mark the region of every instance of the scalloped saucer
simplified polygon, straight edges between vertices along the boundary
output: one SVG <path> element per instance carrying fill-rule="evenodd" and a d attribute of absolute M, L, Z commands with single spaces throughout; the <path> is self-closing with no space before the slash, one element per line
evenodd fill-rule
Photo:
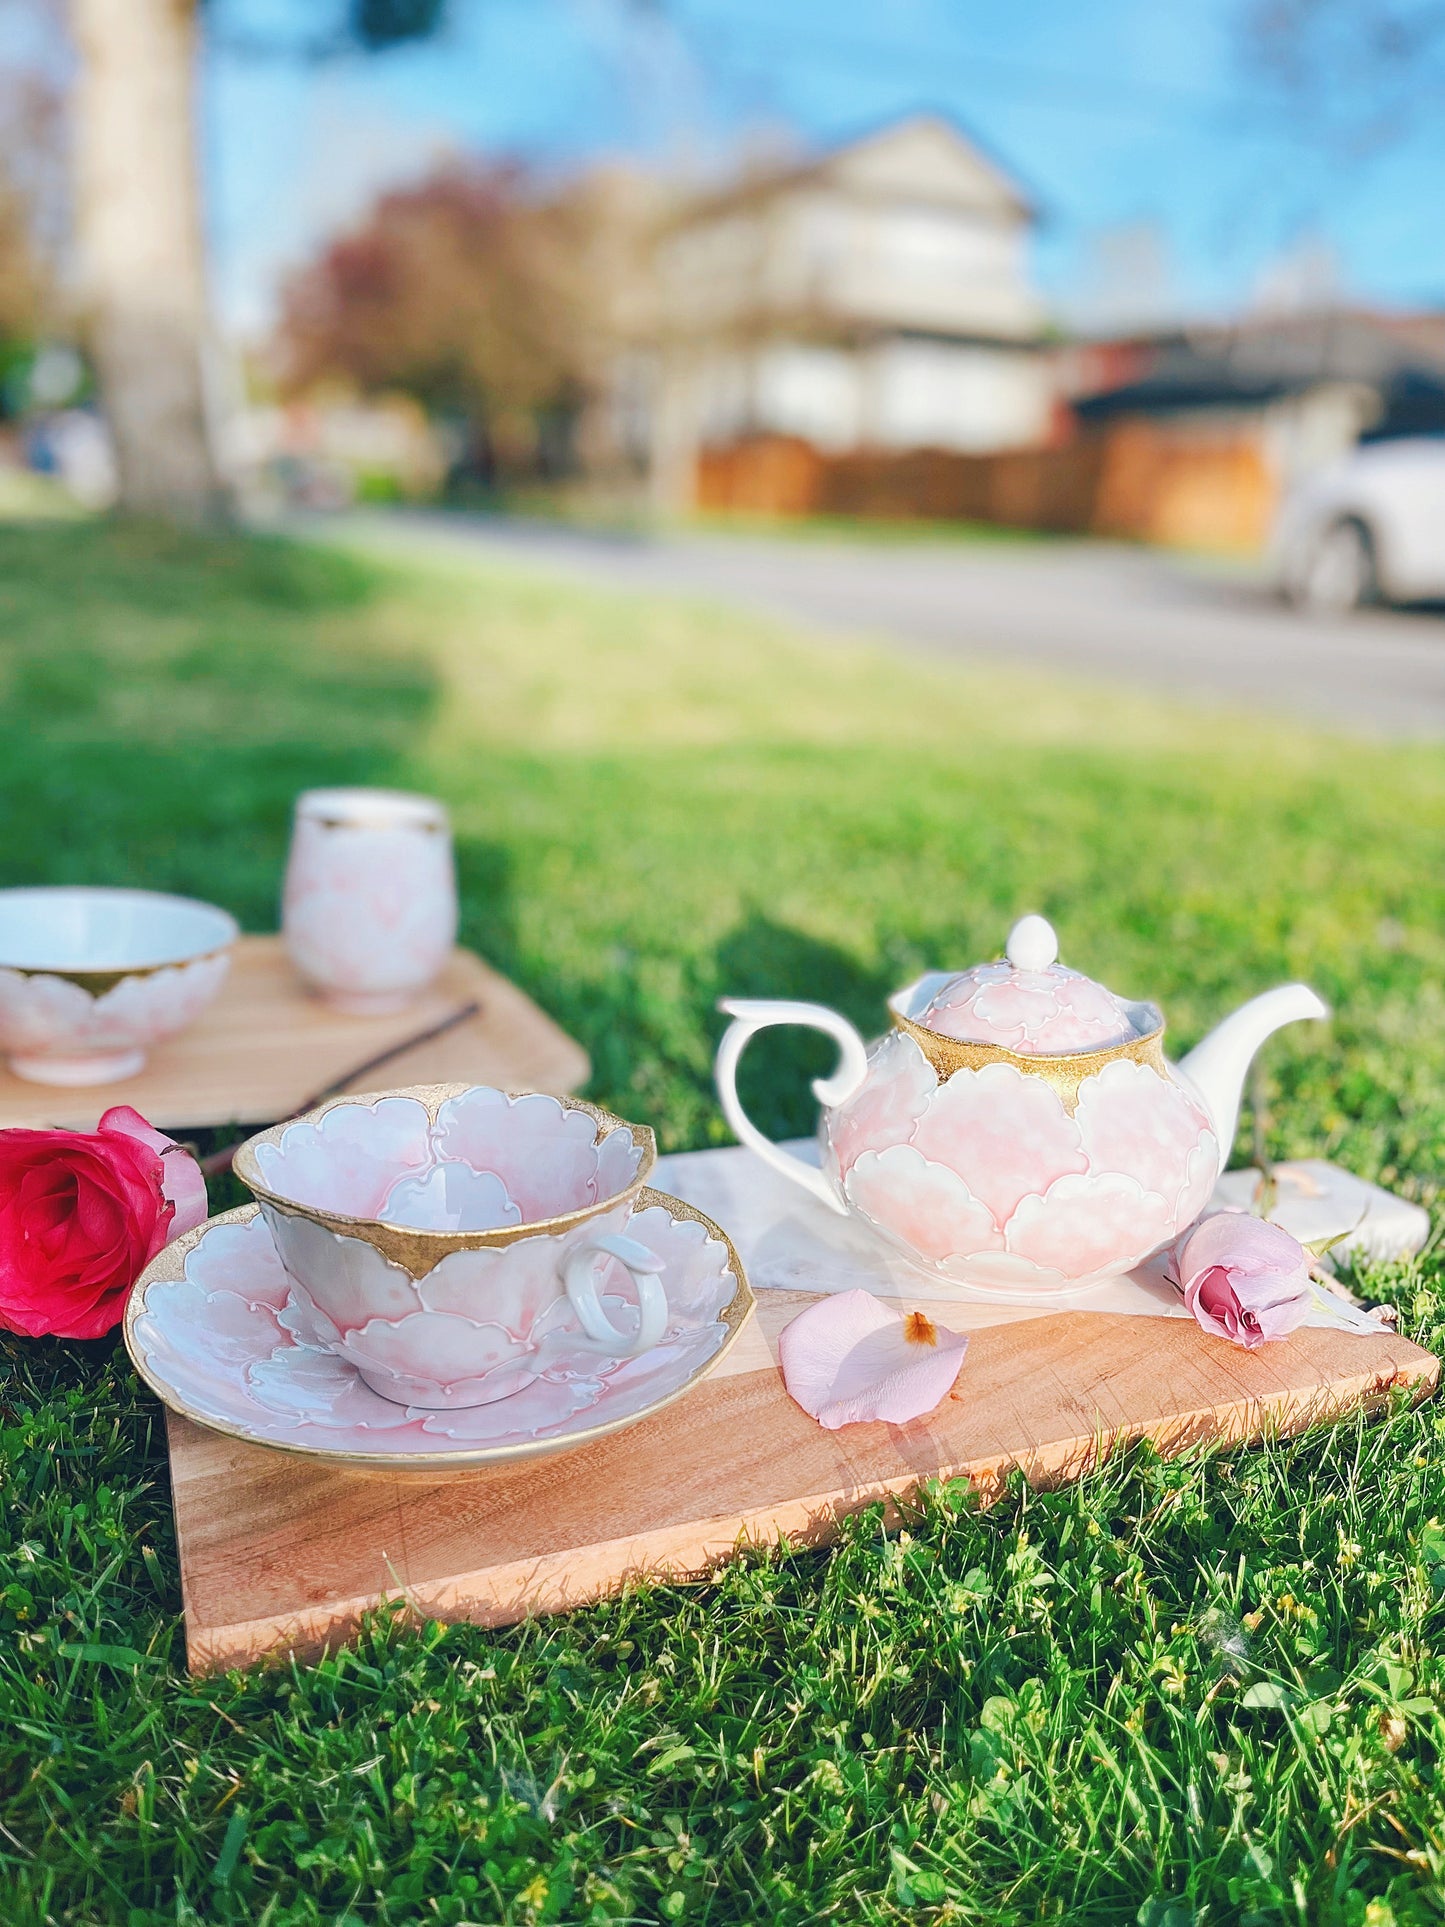
<path fill-rule="evenodd" d="M 549 1371 L 523 1390 L 489 1405 L 443 1413 L 391 1403 L 366 1387 L 352 1364 L 306 1343 L 287 1326 L 298 1321 L 292 1290 L 257 1204 L 218 1215 L 164 1249 L 141 1276 L 127 1306 L 124 1339 L 138 1374 L 167 1406 L 213 1431 L 337 1467 L 430 1475 L 534 1458 L 575 1448 L 645 1418 L 683 1395 L 711 1371 L 740 1334 L 754 1300 L 732 1242 L 709 1218 L 676 1197 L 644 1187 L 628 1227 L 665 1261 L 661 1278 L 672 1314 L 665 1337 L 654 1349 L 629 1361 L 589 1360 L 582 1369 Z M 604 1300 L 613 1312 L 625 1310 L 623 1299 Z"/>

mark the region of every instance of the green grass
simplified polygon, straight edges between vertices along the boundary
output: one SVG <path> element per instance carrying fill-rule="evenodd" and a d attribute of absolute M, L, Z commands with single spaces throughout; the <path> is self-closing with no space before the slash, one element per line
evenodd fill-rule
<path fill-rule="evenodd" d="M 983 1515 L 958 1490 L 932 1494 L 903 1532 L 856 1520 L 837 1552 L 754 1555 L 705 1588 L 665 1588 L 505 1634 L 375 1621 L 360 1644 L 318 1665 L 187 1680 L 159 1413 L 113 1345 L 0 1344 L 0 1920 L 7 1927 L 635 1921 L 1317 1923 L 1378 1927 L 1445 1916 L 1445 1795 L 1437 1788 L 1445 1681 L 1445 1426 L 1435 1405 L 1257 1450 L 1163 1464 L 1136 1452 L 1065 1492 L 1013 1495 Z M 885 992 L 921 966 L 995 953 L 1012 916 L 1038 907 L 1059 923 L 1067 961 L 1166 1004 L 1177 1049 L 1254 988 L 1299 974 L 1336 1005 L 1334 1026 L 1283 1034 L 1266 1056 L 1271 1150 L 1324 1153 L 1433 1203 L 1445 1162 L 1445 753 L 1361 746 L 1262 723 L 810 643 L 720 609 L 596 594 L 458 564 L 413 573 L 357 555 L 79 527 L 0 531 L 0 881 L 107 880 L 200 892 L 271 928 L 292 793 L 310 782 L 373 781 L 435 788 L 455 811 L 467 934 L 588 1043 L 597 1097 L 656 1126 L 670 1149 L 724 1141 L 708 1078 L 721 992 L 820 996 L 876 1030 Z M 748 1097 L 770 1129 L 806 1129 L 812 1044 L 785 1035 L 754 1048 Z M 1427 1344 L 1445 1341 L 1440 1265 L 1434 1257 L 1378 1280 Z"/>
<path fill-rule="evenodd" d="M 1013 524 L 956 517 L 930 517 L 913 515 L 820 513 L 795 515 L 731 510 L 693 512 L 679 523 L 685 529 L 728 534 L 882 545 L 950 544 L 1023 545 L 1055 544 L 1064 539 L 1054 533 Z"/>
<path fill-rule="evenodd" d="M 683 534 L 696 533 L 861 544 L 869 546 L 935 544 L 1031 545 L 1054 544 L 1071 538 L 1016 525 L 967 519 L 902 515 L 822 513 L 794 514 L 739 510 L 697 510 L 662 517 L 634 493 L 621 498 L 598 497 L 593 491 L 577 494 L 549 487 L 491 492 L 478 505 L 484 513 L 500 513 L 586 529 L 624 534 L 655 532 L 660 528 Z"/>

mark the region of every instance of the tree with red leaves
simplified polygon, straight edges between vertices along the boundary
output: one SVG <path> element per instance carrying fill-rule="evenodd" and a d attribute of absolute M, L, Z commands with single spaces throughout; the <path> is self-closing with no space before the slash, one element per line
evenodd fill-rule
<path fill-rule="evenodd" d="M 404 391 L 434 410 L 462 418 L 468 425 L 474 463 L 485 471 L 536 472 L 557 459 L 555 427 L 573 417 L 593 382 L 597 342 L 594 304 L 589 301 L 585 209 L 572 197 L 542 199 L 517 167 L 454 163 L 416 185 L 381 195 L 360 227 L 334 240 L 286 289 L 280 338 L 284 386 L 296 393 L 333 379 L 361 393 Z"/>

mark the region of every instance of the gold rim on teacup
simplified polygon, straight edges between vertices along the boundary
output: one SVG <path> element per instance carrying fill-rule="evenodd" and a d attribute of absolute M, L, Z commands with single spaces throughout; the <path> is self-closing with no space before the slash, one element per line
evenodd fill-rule
<path fill-rule="evenodd" d="M 530 1237 L 563 1233 L 624 1204 L 635 1204 L 656 1163 L 656 1140 L 650 1127 L 635 1124 L 583 1099 L 549 1093 L 504 1092 L 512 1100 L 531 1095 L 547 1095 L 565 1109 L 584 1112 L 595 1121 L 595 1145 L 619 1127 L 629 1131 L 640 1153 L 638 1168 L 629 1184 L 610 1196 L 554 1216 L 477 1231 L 458 1231 L 409 1227 L 304 1204 L 272 1190 L 261 1175 L 255 1149 L 264 1145 L 278 1145 L 285 1133 L 298 1125 L 313 1125 L 335 1108 L 371 1106 L 389 1098 L 409 1098 L 422 1103 L 432 1123 L 444 1103 L 470 1090 L 484 1087 L 466 1082 L 402 1087 L 384 1091 L 341 1095 L 309 1111 L 253 1135 L 235 1153 L 232 1169 L 261 1203 L 283 1214 L 308 1220 L 331 1231 L 363 1239 L 415 1279 L 426 1276 L 449 1252 L 504 1247 Z"/>

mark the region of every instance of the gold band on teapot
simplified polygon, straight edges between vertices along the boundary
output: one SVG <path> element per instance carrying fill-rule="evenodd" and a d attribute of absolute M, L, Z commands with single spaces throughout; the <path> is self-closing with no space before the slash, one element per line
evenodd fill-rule
<path fill-rule="evenodd" d="M 1029 1055 L 1013 1052 L 1002 1046 L 944 1036 L 892 1010 L 890 1014 L 895 1027 L 912 1038 L 933 1067 L 941 1083 L 960 1069 L 978 1070 L 995 1063 L 1007 1064 L 1024 1074 L 1043 1078 L 1056 1090 L 1070 1116 L 1076 1111 L 1081 1083 L 1117 1060 L 1127 1060 L 1147 1066 L 1163 1078 L 1169 1078 L 1162 1047 L 1164 1028 L 1162 1021 L 1151 1031 L 1119 1045 L 1073 1054 Z"/>

